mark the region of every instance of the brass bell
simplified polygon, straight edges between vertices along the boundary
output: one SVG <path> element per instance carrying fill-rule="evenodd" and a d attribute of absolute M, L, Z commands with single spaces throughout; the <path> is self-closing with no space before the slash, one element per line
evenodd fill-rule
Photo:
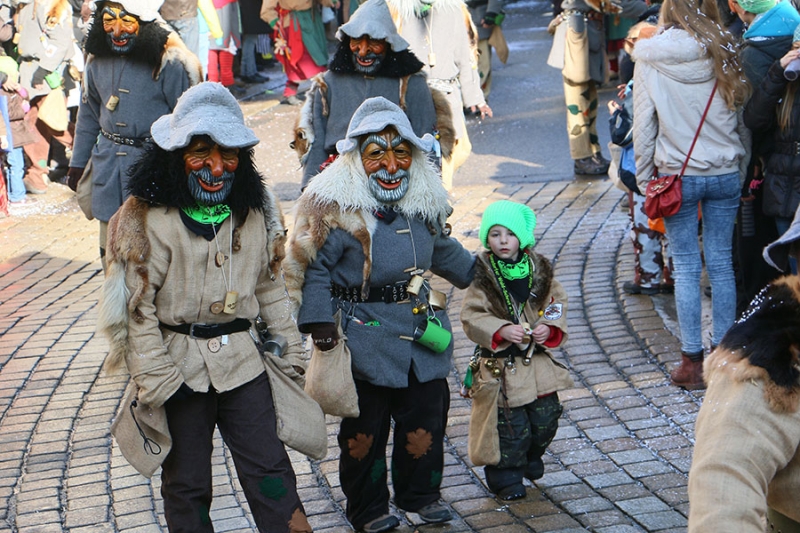
<path fill-rule="evenodd" d="M 531 364 L 531 359 L 530 357 L 526 357 L 524 358 L 523 359 L 523 365 L 528 366 Z"/>
<path fill-rule="evenodd" d="M 485 367 L 490 369 L 494 367 L 495 359 L 486 359 L 486 361 L 484 363 Z"/>
<path fill-rule="evenodd" d="M 421 314 L 426 313 L 428 308 L 426 304 L 421 304 L 411 309 L 412 313 L 416 315 L 417 314 Z"/>
<path fill-rule="evenodd" d="M 496 367 L 492 368 L 492 376 L 495 377 L 500 377 L 502 373 L 502 369 L 498 366 L 494 366 Z"/>

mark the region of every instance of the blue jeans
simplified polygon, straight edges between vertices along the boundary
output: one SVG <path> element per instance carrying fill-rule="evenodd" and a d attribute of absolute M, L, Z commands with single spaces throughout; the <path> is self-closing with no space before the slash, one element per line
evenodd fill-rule
<path fill-rule="evenodd" d="M 258 38 L 258 34 L 244 34 L 242 38 L 242 50 L 240 72 L 241 76 L 246 77 L 254 77 L 257 73 L 257 69 L 255 53 L 256 53 L 256 46 Z"/>
<path fill-rule="evenodd" d="M 703 237 L 703 248 L 708 276 L 712 289 L 712 344 L 717 345 L 735 320 L 736 306 L 736 290 L 732 259 L 732 244 L 734 227 L 741 192 L 738 172 L 714 176 L 684 176 L 682 186 L 682 204 L 678 213 L 664 219 L 673 259 L 676 308 L 680 327 L 682 350 L 688 353 L 696 353 L 703 350 L 701 316 L 700 283 L 702 264 L 698 238 L 698 203 L 702 211 Z"/>
<path fill-rule="evenodd" d="M 7 164 L 9 168 L 8 177 L 8 197 L 10 202 L 19 202 L 25 198 L 26 192 L 23 180 L 24 174 L 24 162 L 23 147 L 18 147 L 10 150 L 7 154 Z"/>

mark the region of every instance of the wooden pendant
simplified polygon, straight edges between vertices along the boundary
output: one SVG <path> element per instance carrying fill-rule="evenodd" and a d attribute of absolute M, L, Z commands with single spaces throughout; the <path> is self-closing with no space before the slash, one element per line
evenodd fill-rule
<path fill-rule="evenodd" d="M 108 100 L 105 106 L 109 111 L 114 111 L 116 108 L 119 102 L 119 97 L 115 95 L 111 95 Z"/>
<path fill-rule="evenodd" d="M 230 291 L 226 293 L 224 305 L 224 314 L 235 314 L 238 297 L 238 292 Z"/>

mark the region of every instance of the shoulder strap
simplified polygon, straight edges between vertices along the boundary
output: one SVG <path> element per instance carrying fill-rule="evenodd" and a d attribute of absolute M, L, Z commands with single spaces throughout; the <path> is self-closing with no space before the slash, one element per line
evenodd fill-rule
<path fill-rule="evenodd" d="M 679 175 L 681 177 L 683 176 L 689 161 L 695 145 L 707 115 L 717 89 L 718 81 L 715 81 L 712 91 L 702 116 L 698 127 L 695 134 L 691 145 Z"/>

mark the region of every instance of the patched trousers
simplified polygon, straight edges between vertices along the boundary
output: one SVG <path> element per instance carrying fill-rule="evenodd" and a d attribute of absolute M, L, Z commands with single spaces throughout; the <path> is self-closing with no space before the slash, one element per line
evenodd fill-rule
<path fill-rule="evenodd" d="M 567 127 L 571 158 L 574 160 L 583 159 L 601 151 L 596 125 L 597 118 L 598 98 L 596 81 L 591 80 L 584 83 L 576 84 L 563 77 L 565 101 L 567 109 Z"/>
<path fill-rule="evenodd" d="M 340 449 L 340 482 L 347 498 L 346 515 L 354 528 L 359 529 L 366 523 L 388 513 L 389 493 L 387 482 L 386 448 L 388 443 L 391 421 L 394 420 L 394 434 L 391 469 L 396 505 L 404 510 L 413 512 L 439 500 L 444 461 L 443 442 L 449 406 L 449 390 L 445 378 L 423 383 L 418 382 L 412 368 L 408 380 L 408 388 L 396 389 L 373 385 L 365 381 L 356 380 L 360 413 L 359 418 L 346 418 L 342 421 L 338 438 Z"/>
<path fill-rule="evenodd" d="M 284 446 L 277 436 L 275 414 L 270 386 L 266 373 L 232 391 L 222 392 L 195 393 L 183 399 L 168 400 L 165 405 L 173 446 L 162 467 L 162 492 L 166 520 L 170 533 L 197 533 L 214 531 L 209 515 L 212 499 L 212 440 L 215 428 L 218 428 L 232 456 L 238 477 L 259 531 L 263 533 L 302 533 L 311 532 L 296 490 L 296 477 Z"/>

